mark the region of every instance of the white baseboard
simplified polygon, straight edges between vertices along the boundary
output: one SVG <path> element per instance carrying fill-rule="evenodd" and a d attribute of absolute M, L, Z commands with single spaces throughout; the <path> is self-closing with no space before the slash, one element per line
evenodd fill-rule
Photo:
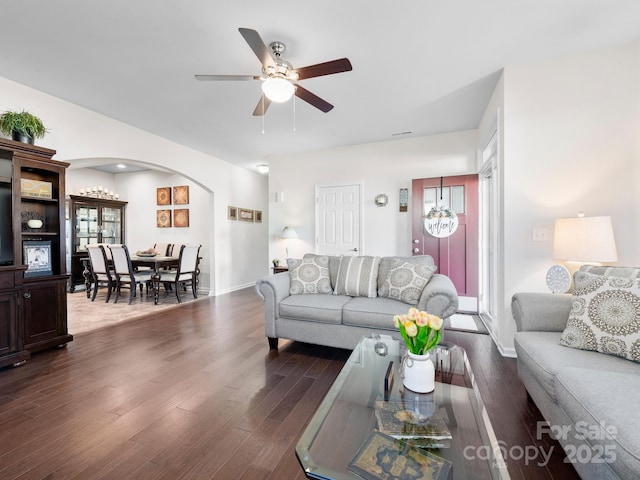
<path fill-rule="evenodd" d="M 223 290 L 216 290 L 212 292 L 208 294 L 212 296 L 217 296 L 233 292 L 239 290 L 240 290 L 254 286 L 255 286 L 255 282 L 254 282 L 246 284 L 228 288 Z"/>

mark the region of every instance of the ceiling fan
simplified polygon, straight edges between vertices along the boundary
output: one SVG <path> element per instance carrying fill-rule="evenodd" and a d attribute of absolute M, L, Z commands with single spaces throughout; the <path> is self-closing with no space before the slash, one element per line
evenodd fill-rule
<path fill-rule="evenodd" d="M 240 33 L 261 62 L 263 76 L 241 75 L 195 75 L 196 79 L 202 81 L 234 81 L 257 80 L 262 81 L 262 96 L 253 113 L 254 116 L 260 116 L 265 114 L 271 102 L 283 102 L 288 100 L 294 95 L 326 113 L 334 108 L 331 104 L 296 83 L 296 81 L 353 70 L 349 60 L 345 58 L 299 68 L 295 68 L 281 57 L 287 47 L 281 42 L 273 42 L 267 47 L 256 30 L 244 28 L 239 28 Z"/>

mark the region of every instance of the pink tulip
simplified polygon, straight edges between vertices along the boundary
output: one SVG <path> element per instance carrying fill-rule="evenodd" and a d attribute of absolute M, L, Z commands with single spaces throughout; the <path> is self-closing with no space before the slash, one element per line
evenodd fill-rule
<path fill-rule="evenodd" d="M 424 327 L 428 325 L 428 315 L 425 311 L 421 311 L 415 321 L 418 326 L 420 327 Z"/>
<path fill-rule="evenodd" d="M 441 329 L 443 324 L 443 320 L 439 317 L 435 315 L 430 315 L 430 317 L 428 323 L 430 328 L 434 330 L 439 330 Z"/>
<path fill-rule="evenodd" d="M 420 313 L 418 309 L 414 307 L 412 307 L 408 310 L 407 317 L 408 319 L 414 321 L 418 318 Z"/>
<path fill-rule="evenodd" d="M 411 321 L 408 321 L 404 323 L 405 333 L 406 331 L 407 336 L 411 337 L 415 337 L 416 336 L 418 331 L 416 325 L 416 324 Z"/>
<path fill-rule="evenodd" d="M 394 315 L 393 318 L 393 324 L 395 328 L 399 328 L 400 325 L 402 320 L 400 315 Z"/>

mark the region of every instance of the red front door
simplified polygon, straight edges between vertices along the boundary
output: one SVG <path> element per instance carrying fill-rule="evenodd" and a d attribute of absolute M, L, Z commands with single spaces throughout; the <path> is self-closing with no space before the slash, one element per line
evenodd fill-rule
<path fill-rule="evenodd" d="M 412 209 L 413 239 L 412 250 L 415 255 L 427 254 L 432 256 L 438 268 L 438 272 L 451 278 L 460 296 L 477 297 L 479 272 L 478 259 L 478 175 L 466 175 L 423 179 L 413 179 L 412 184 Z M 457 228 L 451 235 L 439 237 L 427 232 L 425 228 L 425 215 L 433 208 L 448 208 L 456 213 L 458 222 Z"/>

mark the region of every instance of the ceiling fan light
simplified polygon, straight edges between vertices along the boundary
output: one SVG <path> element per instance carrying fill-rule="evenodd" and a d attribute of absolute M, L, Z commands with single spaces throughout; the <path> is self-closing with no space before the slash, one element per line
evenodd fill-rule
<path fill-rule="evenodd" d="M 293 96 L 295 89 L 294 85 L 290 82 L 282 78 L 267 78 L 262 84 L 262 90 L 266 97 L 273 102 L 281 103 L 289 100 Z"/>

